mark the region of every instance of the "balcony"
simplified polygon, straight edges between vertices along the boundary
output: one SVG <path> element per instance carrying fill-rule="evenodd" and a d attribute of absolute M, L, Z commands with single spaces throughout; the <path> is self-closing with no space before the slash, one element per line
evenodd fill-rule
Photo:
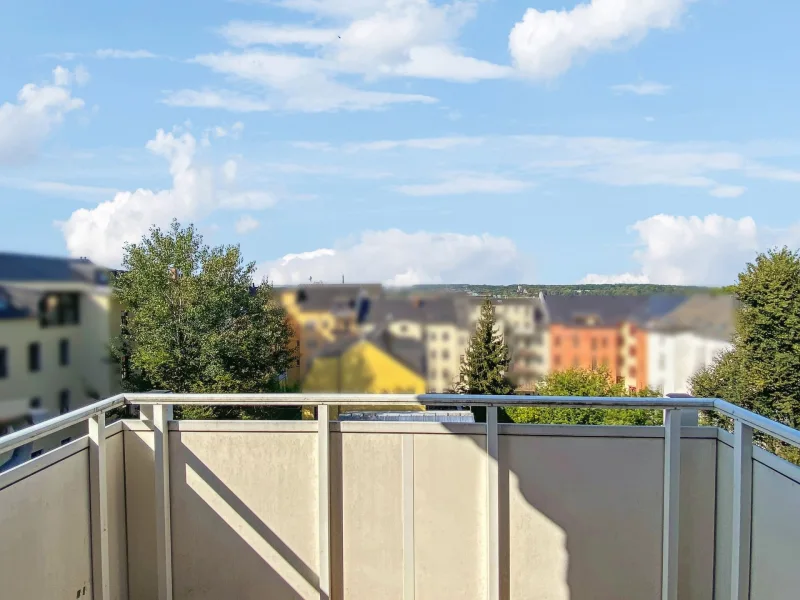
<path fill-rule="evenodd" d="M 0 475 L 0 578 L 3 598 L 19 600 L 75 599 L 322 599 L 407 600 L 488 599 L 595 600 L 794 599 L 800 586 L 800 470 L 751 444 L 754 430 L 800 447 L 800 433 L 719 400 L 684 398 L 576 398 L 459 396 L 458 405 L 488 405 L 486 424 L 329 420 L 331 405 L 453 405 L 451 396 L 235 395 L 167 395 L 154 393 L 116 396 L 0 439 L 0 454 L 88 419 L 90 434 Z M 652 408 L 665 410 L 664 427 L 498 425 L 496 407 L 508 404 Z M 186 404 L 273 404 L 318 406 L 318 421 L 172 421 L 172 404 Z M 735 433 L 697 425 L 697 410 L 714 410 L 734 420 Z M 126 404 L 140 405 L 142 418 L 106 424 L 106 412 Z"/>

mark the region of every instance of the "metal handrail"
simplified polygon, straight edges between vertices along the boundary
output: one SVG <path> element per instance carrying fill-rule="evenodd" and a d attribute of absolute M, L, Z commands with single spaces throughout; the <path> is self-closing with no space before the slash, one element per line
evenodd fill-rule
<path fill-rule="evenodd" d="M 153 405 L 166 403 L 180 405 L 233 405 L 292 406 L 325 405 L 344 406 L 367 405 L 416 406 L 479 406 L 490 407 L 513 406 L 621 409 L 678 409 L 713 410 L 800 449 L 800 431 L 794 429 L 720 399 L 679 397 L 648 398 L 628 397 L 586 397 L 564 396 L 425 394 L 340 394 L 336 393 L 304 394 L 168 394 L 168 400 L 162 393 L 128 393 L 114 396 L 0 438 L 0 453 L 4 453 L 102 413 L 124 405 Z"/>
<path fill-rule="evenodd" d="M 94 416 L 125 405 L 125 397 L 120 394 L 80 408 L 7 435 L 0 438 L 0 454 L 4 453 L 47 436 L 58 431 L 81 423 Z"/>

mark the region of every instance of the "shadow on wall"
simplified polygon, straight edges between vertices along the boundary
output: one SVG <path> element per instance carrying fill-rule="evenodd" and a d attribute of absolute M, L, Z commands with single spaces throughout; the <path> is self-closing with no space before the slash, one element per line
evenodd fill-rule
<path fill-rule="evenodd" d="M 499 438 L 501 598 L 569 600 L 643 600 L 660 598 L 663 439 L 652 433 L 648 436 L 613 437 L 592 435 L 588 426 L 586 435 L 519 435 L 542 426 L 502 425 Z M 175 589 L 193 598 L 264 598 L 289 599 L 319 597 L 317 566 L 316 469 L 316 436 L 306 432 L 230 432 L 210 443 L 175 432 L 171 436 L 173 538 L 182 541 L 174 549 Z M 369 434 L 339 434 L 334 424 L 330 437 L 331 473 L 332 598 L 354 597 L 342 575 L 372 577 L 369 565 L 345 565 L 345 523 L 351 536 L 354 520 L 359 522 L 357 536 L 364 536 L 371 519 L 396 520 L 403 503 L 397 497 L 356 517 L 347 512 L 343 481 L 352 473 L 372 469 L 379 478 L 398 465 L 394 452 L 404 451 L 403 438 L 411 438 L 414 477 L 417 482 L 415 516 L 418 582 L 432 576 L 424 540 L 435 540 L 433 563 L 464 570 L 486 541 L 484 526 L 460 520 L 465 515 L 480 515 L 485 496 L 485 436 L 476 425 L 444 424 L 451 434 L 384 434 L 387 446 L 363 454 L 370 446 Z M 714 503 L 709 513 L 691 525 L 709 532 L 710 546 L 693 549 L 688 559 L 707 554 L 696 569 L 708 570 L 708 584 L 698 589 L 681 589 L 681 599 L 712 598 Z M 384 502 L 381 490 L 349 489 L 347 498 L 369 506 Z M 702 496 L 714 492 L 715 481 L 699 469 L 687 493 Z M 248 436 L 296 437 L 292 451 L 277 442 L 249 444 Z M 125 454 L 148 452 L 138 435 L 127 437 L 142 449 L 128 448 Z M 417 585 L 417 599 L 445 597 Z M 240 476 L 254 464 L 263 464 L 265 471 L 255 476 Z M 403 494 L 400 471 L 393 470 L 388 478 L 396 483 Z M 234 473 L 214 466 L 235 459 Z M 289 526 L 295 543 L 293 548 L 285 540 Z M 435 505 L 436 520 L 419 515 L 430 513 Z M 475 537 L 475 544 L 465 543 L 464 535 Z M 379 552 L 366 555 L 377 562 Z M 367 537 L 367 546 L 380 543 Z M 452 538 L 439 532 L 456 531 Z M 131 600 L 146 596 L 131 593 Z M 482 580 L 484 570 L 472 578 Z"/>

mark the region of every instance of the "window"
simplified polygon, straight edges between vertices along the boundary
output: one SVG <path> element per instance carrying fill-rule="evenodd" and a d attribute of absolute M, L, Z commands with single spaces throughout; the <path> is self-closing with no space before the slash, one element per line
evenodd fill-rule
<path fill-rule="evenodd" d="M 29 371 L 33 372 L 37 372 L 41 369 L 40 358 L 40 344 L 36 342 L 29 344 L 28 351 L 28 357 Z"/>
<path fill-rule="evenodd" d="M 442 356 L 443 360 L 449 360 L 449 351 L 445 349 L 445 350 L 442 351 Z"/>
<path fill-rule="evenodd" d="M 0 378 L 6 378 L 8 375 L 8 353 L 7 349 L 3 347 L 4 348 L 0 348 Z"/>
<path fill-rule="evenodd" d="M 402 324 L 400 327 L 400 329 L 401 333 L 405 333 L 408 331 L 408 327 L 407 324 Z"/>
<path fill-rule="evenodd" d="M 631 346 L 629 349 L 629 356 L 631 357 L 635 357 L 636 355 L 636 348 L 635 346 Z"/>
<path fill-rule="evenodd" d="M 436 334 L 433 332 L 429 332 L 428 334 L 428 338 L 431 340 L 436 340 Z"/>
<path fill-rule="evenodd" d="M 573 337 L 573 345 L 576 349 L 579 345 L 579 336 L 576 334 L 574 334 Z"/>
<path fill-rule="evenodd" d="M 431 370 L 429 373 L 429 378 L 434 379 L 436 379 L 437 375 L 437 373 L 435 370 Z"/>
<path fill-rule="evenodd" d="M 555 347 L 559 347 L 561 343 L 561 339 L 560 336 L 554 336 L 553 341 L 554 348 Z"/>
<path fill-rule="evenodd" d="M 437 354 L 436 350 L 431 350 L 430 353 L 430 358 L 433 360 L 437 358 Z"/>
<path fill-rule="evenodd" d="M 442 335 L 442 340 L 446 342 L 447 341 L 449 340 L 449 333 L 445 332 Z"/>
<path fill-rule="evenodd" d="M 59 294 L 53 293 L 46 296 L 41 300 L 39 306 L 41 323 L 43 327 L 61 325 L 74 325 L 79 323 L 79 313 L 80 295 L 73 293 L 63 293 Z"/>
<path fill-rule="evenodd" d="M 603 348 L 607 348 L 608 344 L 608 340 L 607 338 L 603 338 L 601 341 L 601 347 Z"/>
<path fill-rule="evenodd" d="M 70 411 L 70 391 L 66 389 L 59 392 L 59 406 L 60 414 L 64 414 Z"/>
<path fill-rule="evenodd" d="M 31 454 L 31 459 L 39 457 L 43 452 L 42 448 L 38 450 L 34 451 Z"/>
<path fill-rule="evenodd" d="M 444 369 L 442 373 L 442 376 L 444 380 L 449 382 L 451 378 L 451 376 L 450 372 L 446 369 Z"/>
<path fill-rule="evenodd" d="M 61 440 L 61 444 L 62 446 L 67 444 L 71 442 L 71 437 L 67 437 L 67 438 Z"/>
<path fill-rule="evenodd" d="M 61 339 L 59 342 L 59 366 L 65 366 L 69 365 L 70 358 L 69 353 L 69 339 Z"/>
<path fill-rule="evenodd" d="M 597 358 L 596 356 L 593 356 L 591 360 L 591 369 L 596 371 L 598 363 Z"/>
<path fill-rule="evenodd" d="M 630 367 L 628 373 L 629 377 L 632 378 L 636 378 L 636 368 L 634 367 Z"/>
<path fill-rule="evenodd" d="M 37 409 L 41 408 L 41 398 L 37 397 L 33 397 L 30 401 L 30 408 L 33 409 Z"/>
<path fill-rule="evenodd" d="M 594 336 L 591 340 L 591 348 L 592 350 L 596 350 L 598 346 L 598 342 L 596 338 Z"/>

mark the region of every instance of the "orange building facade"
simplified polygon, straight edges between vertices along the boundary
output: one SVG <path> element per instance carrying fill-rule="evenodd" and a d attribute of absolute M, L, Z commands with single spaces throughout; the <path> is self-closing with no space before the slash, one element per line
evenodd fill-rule
<path fill-rule="evenodd" d="M 576 325 L 560 323 L 554 323 L 549 326 L 550 348 L 550 369 L 555 372 L 572 368 L 594 369 L 603 365 L 608 368 L 614 381 L 623 381 L 628 388 L 639 390 L 647 387 L 647 336 L 645 331 L 627 320 L 617 325 Z"/>

